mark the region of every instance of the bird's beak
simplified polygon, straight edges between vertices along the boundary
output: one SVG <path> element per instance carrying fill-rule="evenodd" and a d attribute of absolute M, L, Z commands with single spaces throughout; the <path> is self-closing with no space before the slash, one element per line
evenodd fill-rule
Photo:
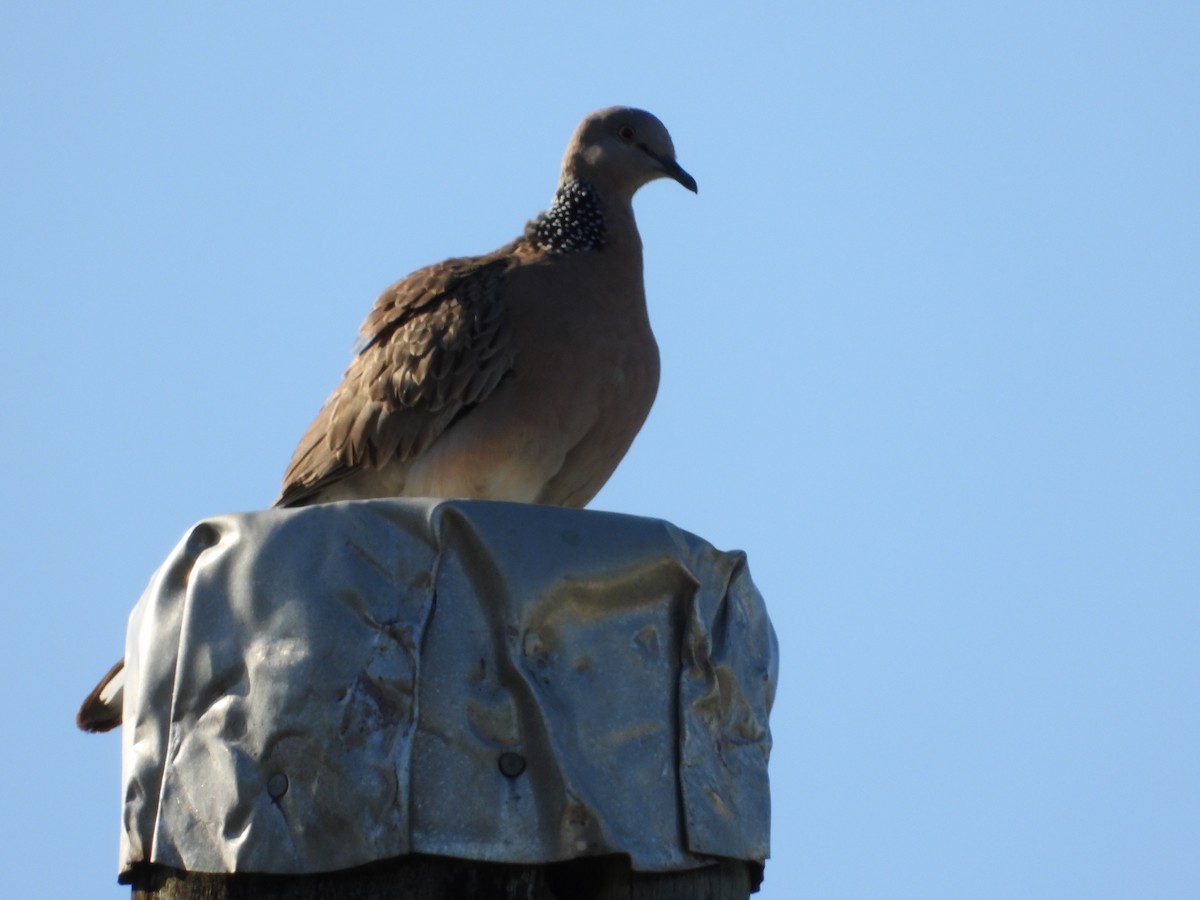
<path fill-rule="evenodd" d="M 683 186 L 694 193 L 698 193 L 698 186 L 696 180 L 673 160 L 669 160 L 664 166 L 664 170 L 668 176 L 675 180 Z"/>
<path fill-rule="evenodd" d="M 697 181 L 679 165 L 674 159 L 658 155 L 653 153 L 643 146 L 642 149 L 649 155 L 658 162 L 662 169 L 663 173 L 694 193 L 698 193 Z"/>

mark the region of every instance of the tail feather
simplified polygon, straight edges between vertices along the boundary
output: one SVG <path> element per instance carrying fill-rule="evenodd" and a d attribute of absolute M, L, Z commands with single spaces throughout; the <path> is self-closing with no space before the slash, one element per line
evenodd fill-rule
<path fill-rule="evenodd" d="M 96 733 L 109 731 L 122 724 L 124 676 L 124 659 L 114 665 L 82 703 L 77 713 L 76 720 L 77 726 L 83 731 Z"/>

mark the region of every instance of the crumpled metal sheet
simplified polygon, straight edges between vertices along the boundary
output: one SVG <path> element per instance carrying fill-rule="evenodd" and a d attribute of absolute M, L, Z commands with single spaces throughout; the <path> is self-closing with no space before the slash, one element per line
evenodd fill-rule
<path fill-rule="evenodd" d="M 196 524 L 155 574 L 129 620 L 123 742 L 124 825 L 120 869 L 147 862 L 204 872 L 302 873 L 335 870 L 415 852 L 511 863 L 542 863 L 595 854 L 625 853 L 638 871 L 685 870 L 720 856 L 760 861 L 769 855 L 768 718 L 778 672 L 776 638 L 741 553 L 725 553 L 663 521 L 599 512 L 480 501 L 373 500 L 215 517 Z"/>

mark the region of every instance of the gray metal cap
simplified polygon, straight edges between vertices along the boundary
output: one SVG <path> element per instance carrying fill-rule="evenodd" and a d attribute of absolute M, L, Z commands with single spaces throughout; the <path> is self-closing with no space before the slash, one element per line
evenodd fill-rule
<path fill-rule="evenodd" d="M 123 743 L 124 824 L 120 870 L 144 861 L 200 872 L 305 873 L 340 869 L 411 853 L 517 863 L 543 863 L 596 854 L 623 853 L 641 872 L 687 869 L 721 857 L 760 861 L 769 855 L 768 716 L 778 672 L 776 639 L 741 553 L 725 553 L 662 521 L 598 512 L 480 501 L 374 500 L 214 517 L 196 525 L 157 571 L 129 620 Z"/>

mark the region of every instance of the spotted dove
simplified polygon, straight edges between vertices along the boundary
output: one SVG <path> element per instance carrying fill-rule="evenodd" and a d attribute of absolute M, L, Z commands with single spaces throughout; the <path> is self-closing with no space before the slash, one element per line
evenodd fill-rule
<path fill-rule="evenodd" d="M 617 106 L 590 114 L 578 125 L 566 149 L 552 206 L 527 224 L 521 237 L 484 256 L 450 259 L 417 271 L 383 291 L 361 328 L 358 349 L 343 378 L 302 437 L 286 471 L 276 506 L 290 507 L 350 499 L 410 496 L 489 499 L 583 507 L 596 495 L 625 454 L 651 408 L 659 380 L 659 357 L 645 306 L 641 243 L 630 202 L 636 190 L 651 181 L 666 176 L 695 192 L 697 182 L 677 164 L 671 139 L 661 121 L 645 111 Z M 120 723 L 122 670 L 119 662 L 85 701 L 76 719 L 83 730 L 105 731 Z"/>

